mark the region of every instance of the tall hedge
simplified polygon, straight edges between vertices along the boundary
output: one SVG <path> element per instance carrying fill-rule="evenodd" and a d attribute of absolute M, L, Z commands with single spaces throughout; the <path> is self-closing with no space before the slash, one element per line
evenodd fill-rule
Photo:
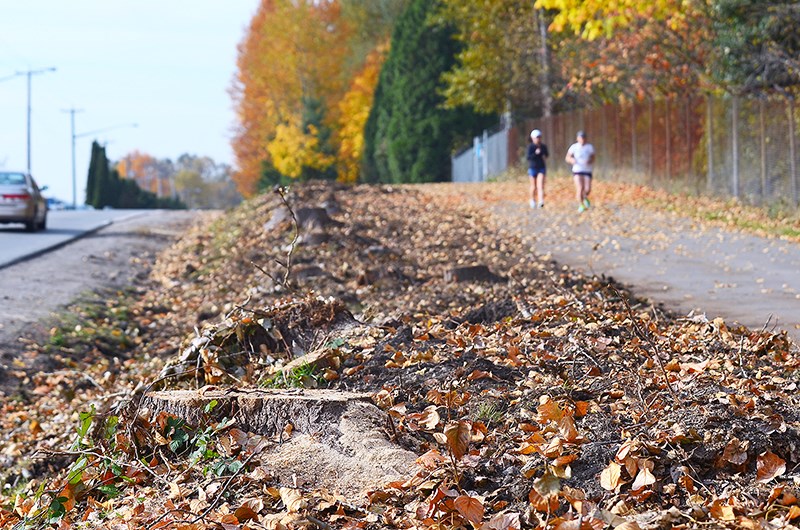
<path fill-rule="evenodd" d="M 93 141 L 90 166 L 87 179 L 86 204 L 99 209 L 106 207 L 121 208 L 148 208 L 183 209 L 187 207 L 177 199 L 167 198 L 161 198 L 151 192 L 142 190 L 134 180 L 121 178 L 117 170 L 111 168 L 104 147 Z"/>
<path fill-rule="evenodd" d="M 459 46 L 453 38 L 453 28 L 429 24 L 428 18 L 437 8 L 438 1 L 424 0 L 412 0 L 397 22 L 392 36 L 391 49 L 381 71 L 372 108 L 365 127 L 365 149 L 363 165 L 363 178 L 367 181 L 388 183 L 441 181 L 450 180 L 450 158 L 452 149 L 466 142 L 496 121 L 496 117 L 477 114 L 468 108 L 443 109 L 444 98 L 440 94 L 443 84 L 440 77 L 454 65 Z"/>

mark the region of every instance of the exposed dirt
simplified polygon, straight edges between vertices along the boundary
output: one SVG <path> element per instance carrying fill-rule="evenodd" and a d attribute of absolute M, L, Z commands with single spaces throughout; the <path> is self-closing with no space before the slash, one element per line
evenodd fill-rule
<path fill-rule="evenodd" d="M 49 356 L 29 355 L 30 350 L 25 344 L 49 341 L 49 330 L 56 322 L 54 316 L 71 303 L 94 305 L 103 305 L 107 298 L 115 298 L 120 290 L 141 289 L 149 283 L 149 274 L 158 253 L 171 244 L 192 224 L 209 215 L 208 213 L 184 211 L 155 211 L 146 215 L 115 223 L 93 234 L 29 261 L 23 262 L 0 270 L 0 386 L 0 393 L 8 396 L 16 392 L 23 372 L 28 374 L 40 371 L 53 371 L 64 365 Z M 8 370 L 23 371 L 9 378 Z"/>
<path fill-rule="evenodd" d="M 800 351 L 784 334 L 753 330 L 702 316 L 684 317 L 637 298 L 606 277 L 581 275 L 529 250 L 516 231 L 442 187 L 338 187 L 300 186 L 287 198 L 291 212 L 276 194 L 259 197 L 213 225 L 195 229 L 161 255 L 150 277 L 159 284 L 130 299 L 109 301 L 102 313 L 86 320 L 106 346 L 66 332 L 57 346 L 31 345 L 34 352 L 60 354 L 75 370 L 35 376 L 31 393 L 5 405 L 4 450 L 14 471 L 4 480 L 30 495 L 25 502 L 6 497 L 0 521 L 79 521 L 88 526 L 118 525 L 181 528 L 327 528 L 605 528 L 645 528 L 789 525 L 798 517 L 800 449 L 797 386 Z M 383 433 L 396 447 L 418 455 L 417 473 L 357 495 L 345 476 L 337 477 L 328 452 L 291 425 L 271 436 L 247 431 L 234 421 L 203 415 L 187 424 L 166 413 L 152 418 L 138 413 L 146 391 L 251 389 L 265 386 L 362 390 L 392 419 Z M 290 476 L 272 468 L 266 444 L 309 443 Z M 455 277 L 452 270 L 476 265 L 507 281 Z M 294 223 L 291 211 L 315 212 L 314 221 Z M 366 419 L 347 428 L 352 433 L 374 429 Z M 45 453 L 33 456 L 21 448 L 34 442 Z M 33 494 L 42 483 L 52 495 Z"/>

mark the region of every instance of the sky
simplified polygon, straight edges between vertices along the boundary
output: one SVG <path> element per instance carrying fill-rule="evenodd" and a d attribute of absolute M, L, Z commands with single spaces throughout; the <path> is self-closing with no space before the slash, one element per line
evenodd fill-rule
<path fill-rule="evenodd" d="M 176 159 L 183 153 L 209 157 L 220 163 L 234 164 L 230 141 L 236 117 L 229 92 L 236 70 L 237 49 L 260 0 L 0 0 L 0 169 L 24 171 L 27 167 L 27 75 L 15 75 L 30 70 L 57 69 L 31 76 L 31 172 L 40 186 L 48 185 L 45 195 L 73 202 L 70 108 L 80 109 L 75 114 L 76 203 L 83 204 L 92 140 L 105 144 L 108 157 L 115 161 L 135 150 L 160 158 Z"/>

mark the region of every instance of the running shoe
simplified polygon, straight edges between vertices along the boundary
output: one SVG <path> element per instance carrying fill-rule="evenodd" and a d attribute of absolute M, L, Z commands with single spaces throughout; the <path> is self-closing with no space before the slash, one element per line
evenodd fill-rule
<path fill-rule="evenodd" d="M 544 203 L 542 202 L 538 204 L 538 208 L 544 208 Z"/>
<path fill-rule="evenodd" d="M 577 212 L 580 213 L 584 213 L 582 212 L 586 211 L 586 207 L 582 204 L 578 206 Z"/>
<path fill-rule="evenodd" d="M 535 201 L 534 200 L 530 200 L 529 203 L 530 208 L 532 209 L 536 209 L 537 206 Z"/>
<path fill-rule="evenodd" d="M 589 209 L 591 206 L 591 204 L 588 198 L 584 198 L 583 203 L 583 207 L 584 205 L 585 209 Z"/>

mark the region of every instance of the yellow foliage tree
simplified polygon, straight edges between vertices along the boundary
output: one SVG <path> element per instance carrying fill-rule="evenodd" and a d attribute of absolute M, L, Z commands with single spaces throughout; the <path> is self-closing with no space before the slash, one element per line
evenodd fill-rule
<path fill-rule="evenodd" d="M 287 154 L 284 150 L 295 148 L 309 149 L 309 142 L 296 140 L 309 134 L 310 128 L 299 126 L 295 117 L 303 115 L 305 102 L 309 100 L 321 101 L 324 109 L 336 109 L 335 104 L 341 96 L 346 76 L 342 66 L 348 50 L 347 45 L 348 29 L 340 15 L 339 1 L 323 1 L 262 0 L 239 49 L 237 77 L 231 90 L 238 116 L 238 123 L 232 144 L 238 168 L 233 177 L 241 193 L 247 197 L 255 193 L 264 162 L 275 164 L 270 151 L 284 153 L 281 164 L 293 165 L 285 160 L 317 160 L 306 153 Z M 328 123 L 335 123 L 337 117 L 332 111 L 324 117 Z M 281 139 L 275 141 L 280 127 Z"/>
<path fill-rule="evenodd" d="M 683 24 L 698 12 L 706 10 L 710 0 L 653 0 L 649 1 L 633 0 L 536 0 L 534 7 L 553 10 L 557 12 L 552 24 L 552 30 L 561 31 L 568 28 L 586 40 L 594 40 L 602 36 L 610 37 L 616 29 L 629 26 L 632 22 L 641 17 L 666 21 L 670 26 L 677 27 Z"/>
<path fill-rule="evenodd" d="M 338 104 L 339 121 L 338 126 L 338 147 L 339 181 L 352 183 L 358 180 L 364 147 L 364 126 L 368 118 L 372 104 L 381 66 L 388 50 L 388 43 L 383 43 L 369 55 L 361 72 L 354 78 L 348 91 Z"/>
<path fill-rule="evenodd" d="M 304 130 L 300 118 L 296 118 L 285 123 L 279 124 L 276 128 L 275 138 L 268 144 L 267 148 L 274 166 L 280 173 L 291 178 L 298 178 L 306 167 L 322 171 L 331 166 L 335 160 L 333 156 L 327 155 L 320 151 L 318 131 L 314 125 L 308 125 Z"/>

